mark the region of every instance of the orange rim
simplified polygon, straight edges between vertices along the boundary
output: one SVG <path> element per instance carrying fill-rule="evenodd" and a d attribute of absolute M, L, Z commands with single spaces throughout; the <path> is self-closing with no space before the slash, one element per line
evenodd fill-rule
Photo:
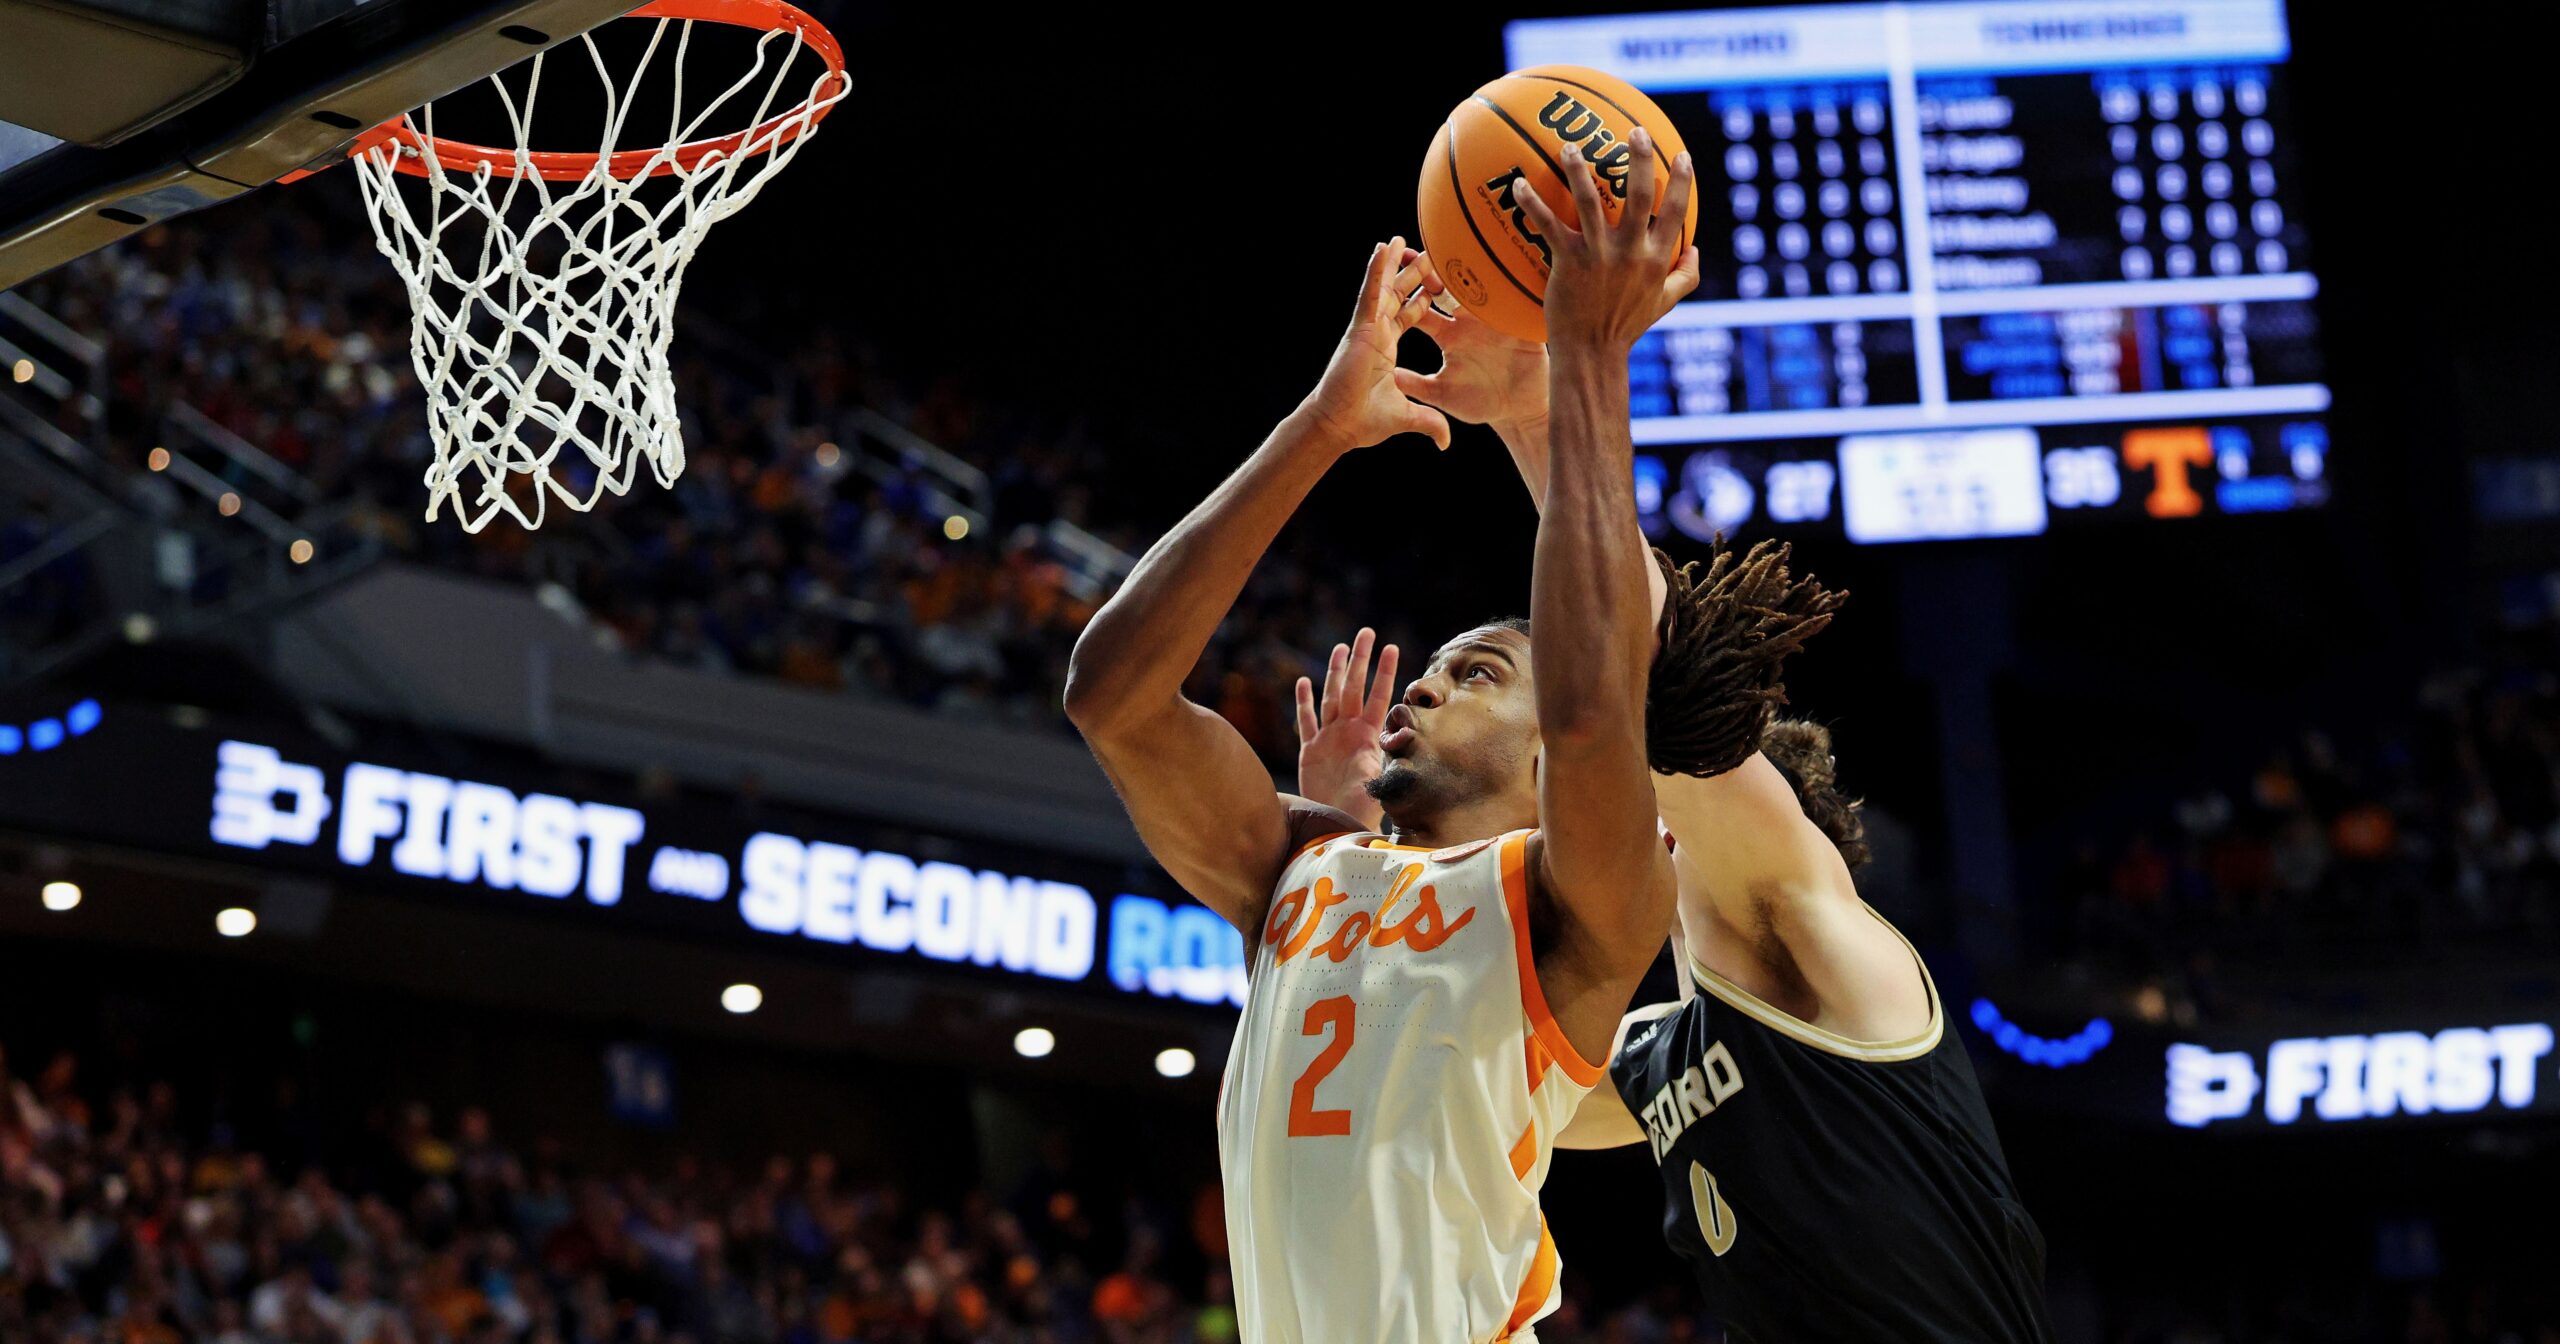
<path fill-rule="evenodd" d="M 520 159 L 537 176 L 554 182 L 586 179 L 602 160 L 609 175 L 624 179 L 690 170 L 708 158 L 732 155 L 753 140 L 762 154 L 790 143 L 826 117 L 847 79 L 841 45 L 820 22 L 785 0 L 652 0 L 624 18 L 707 21 L 764 32 L 790 32 L 826 62 L 829 72 L 808 102 L 744 130 L 675 147 L 625 150 L 613 153 L 525 152 L 431 137 L 415 129 L 404 115 L 366 132 L 356 140 L 348 155 L 356 158 L 392 141 L 401 141 L 413 151 L 396 156 L 395 170 L 413 176 L 428 176 L 423 159 L 431 154 L 443 170 L 474 175 L 484 167 L 495 177 L 517 177 Z"/>

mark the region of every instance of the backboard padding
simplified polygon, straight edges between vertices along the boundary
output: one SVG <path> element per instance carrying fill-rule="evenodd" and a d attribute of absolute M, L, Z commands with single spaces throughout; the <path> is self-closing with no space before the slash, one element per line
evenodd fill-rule
<path fill-rule="evenodd" d="M 637 7 L 641 0 L 378 0 L 264 52 L 240 78 L 190 109 L 108 147 L 62 143 L 0 176 L 0 290 L 155 223 L 272 182 L 288 173 L 341 158 L 357 133 L 487 76 Z"/>

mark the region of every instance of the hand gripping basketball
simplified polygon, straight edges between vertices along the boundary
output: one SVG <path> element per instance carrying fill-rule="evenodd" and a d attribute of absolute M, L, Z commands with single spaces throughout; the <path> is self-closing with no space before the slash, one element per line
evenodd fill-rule
<path fill-rule="evenodd" d="M 1505 430 L 1543 421 L 1547 411 L 1548 360 L 1544 345 L 1504 334 L 1461 306 L 1454 314 L 1433 307 L 1422 313 L 1418 326 L 1441 351 L 1441 368 L 1429 374 L 1401 367 L 1395 372 L 1396 386 L 1410 398 L 1437 408 L 1453 418 Z M 1435 298 L 1445 291 L 1427 255 L 1419 256 L 1398 278 L 1400 285 L 1409 274 Z"/>
<path fill-rule="evenodd" d="M 1440 410 L 1414 402 L 1399 391 L 1395 377 L 1398 341 L 1430 308 L 1430 294 L 1418 291 L 1407 296 L 1390 278 L 1419 255 L 1400 236 L 1373 249 L 1350 324 L 1318 384 L 1301 405 L 1301 412 L 1323 429 L 1338 450 L 1346 452 L 1407 432 L 1423 434 L 1444 450 L 1450 445 L 1450 425 Z"/>
<path fill-rule="evenodd" d="M 1549 344 L 1621 353 L 1699 284 L 1699 252 L 1682 241 L 1683 224 L 1694 185 L 1694 165 L 1685 150 L 1675 160 L 1666 190 L 1657 187 L 1657 149 L 1647 130 L 1639 126 L 1631 135 L 1634 155 L 1627 206 L 1614 220 L 1606 213 L 1591 168 L 1578 157 L 1567 157 L 1560 166 L 1582 227 L 1561 218 L 1535 193 L 1521 193 L 1518 204 L 1534 229 L 1547 240 L 1554 254 L 1544 302 Z"/>

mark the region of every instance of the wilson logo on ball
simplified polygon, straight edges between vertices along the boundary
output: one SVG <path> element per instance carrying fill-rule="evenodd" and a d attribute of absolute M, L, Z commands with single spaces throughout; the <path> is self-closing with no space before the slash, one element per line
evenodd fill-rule
<path fill-rule="evenodd" d="M 1628 196 L 1632 148 L 1603 124 L 1599 114 L 1568 93 L 1558 90 L 1538 114 L 1538 121 L 1568 145 L 1581 144 L 1583 158 L 1591 163 L 1613 196 L 1622 201 Z"/>

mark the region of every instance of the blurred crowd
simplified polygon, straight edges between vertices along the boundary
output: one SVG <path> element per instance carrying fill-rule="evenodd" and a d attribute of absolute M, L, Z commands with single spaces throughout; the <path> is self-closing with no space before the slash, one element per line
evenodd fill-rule
<path fill-rule="evenodd" d="M 2341 732 L 2308 731 L 2271 753 L 2246 777 L 2202 782 L 2112 845 L 2082 844 L 2060 879 L 2077 918 L 2068 935 L 2079 954 L 2121 970 L 2178 965 L 2197 972 L 2220 959 L 2274 958 L 2357 944 L 2411 952 L 2433 943 L 2487 939 L 2547 947 L 2560 939 L 2560 646 L 2560 629 L 2521 634 L 2479 665 L 2437 674 L 2418 687 L 2413 704 Z"/>
<path fill-rule="evenodd" d="M 1224 1215 L 1212 1182 L 1183 1210 L 1084 1184 L 1053 1150 L 1015 1190 L 926 1205 L 895 1181 L 853 1179 L 835 1155 L 779 1156 L 742 1171 L 688 1156 L 652 1172 L 603 1170 L 552 1141 L 510 1147 L 485 1109 L 460 1108 L 446 1126 L 415 1104 L 382 1117 L 370 1134 L 320 1133 L 320 1122 L 287 1116 L 273 1133 L 239 1133 L 160 1083 L 97 1092 L 82 1085 L 78 1056 L 63 1052 L 23 1075 L 0 1053 L 0 1344 L 646 1344 L 1233 1344 L 1239 1332 L 1226 1273 Z M 1587 1328 L 1578 1298 L 1540 1332 L 1550 1341 L 1658 1344 L 1714 1338 L 1680 1291 L 1669 1290 Z"/>
<path fill-rule="evenodd" d="M 446 1128 L 411 1106 L 339 1164 L 297 1163 L 274 1156 L 275 1137 L 190 1130 L 165 1084 L 91 1099 L 78 1087 L 76 1058 L 66 1053 L 25 1079 L 0 1074 L 0 1340 L 114 1344 L 405 1344 L 640 1341 L 955 1341 L 1162 1344 L 1235 1340 L 1235 1320 L 1218 1273 L 1175 1291 L 1158 1270 L 1164 1241 L 1190 1232 L 1149 1221 L 1142 1209 L 1091 1206 L 1071 1187 L 1032 1180 L 1008 1202 L 974 1194 L 946 1208 L 917 1208 L 896 1185 L 850 1180 L 825 1153 L 736 1172 L 686 1158 L 652 1174 L 593 1171 L 548 1142 L 520 1152 L 499 1142 L 487 1112 L 464 1108 Z"/>
<path fill-rule="evenodd" d="M 1054 1135 L 1014 1188 L 920 1200 L 913 1184 L 935 1176 L 900 1154 L 822 1152 L 738 1165 L 682 1154 L 644 1170 L 611 1166 L 552 1139 L 513 1144 L 491 1111 L 468 1105 L 441 1117 L 423 1105 L 375 1108 L 363 1126 L 340 1126 L 291 1101 L 254 1127 L 162 1082 L 97 1088 L 69 1051 L 22 1071 L 0 1050 L 0 1344 L 1234 1344 L 1241 1338 L 1227 1273 L 1223 1209 L 1211 1179 L 1181 1208 L 1140 1195 L 1121 1173 L 1080 1168 Z M 2111 1344 L 2560 1344 L 2552 1295 L 2533 1273 L 2455 1278 L 2441 1267 L 2349 1281 L 2269 1279 L 2236 1264 L 2227 1281 L 2178 1291 L 2138 1270 L 2105 1285 L 2074 1269 L 2050 1285 L 2063 1339 Z M 1656 1287 L 1595 1310 L 1584 1273 L 1567 1272 L 1565 1304 L 1537 1329 L 1548 1344 L 1713 1344 L 1726 1338 L 1667 1259 Z M 1626 1220 L 1625 1237 L 1652 1238 L 1655 1216 Z"/>
<path fill-rule="evenodd" d="M 1048 539 L 1051 523 L 1069 523 L 1129 556 L 1146 536 L 1098 505 L 1091 465 L 1106 458 L 1080 424 L 1023 412 L 951 367 L 912 367 L 831 323 L 798 333 L 758 328 L 762 346 L 726 333 L 716 313 L 688 311 L 674 351 L 689 467 L 671 491 L 647 481 L 580 518 L 557 509 L 539 533 L 502 519 L 476 536 L 420 520 L 430 448 L 408 344 L 409 301 L 390 266 L 374 253 L 349 190 L 262 194 L 146 233 L 21 287 L 30 301 L 107 344 L 109 454 L 138 473 L 171 405 L 182 401 L 307 478 L 321 500 L 358 502 L 357 526 L 406 556 L 496 579 L 558 586 L 629 653 L 764 676 L 958 716 L 1058 729 L 1066 654 L 1109 584 Z M 1292 755 L 1286 688 L 1351 629 L 1358 583 L 1282 549 L 1198 672 L 1194 692 L 1230 715 L 1276 766 Z M 882 416 L 984 473 L 976 522 L 953 512 L 948 482 L 903 449 L 864 435 L 865 412 Z M 58 626 L 76 594 L 46 592 L 44 606 L 9 618 Z M 0 534 L 0 559 L 40 538 Z"/>
<path fill-rule="evenodd" d="M 2560 1344 L 2560 1315 L 2536 1276 L 2529 1272 L 2464 1283 L 2381 1283 L 2371 1276 L 2260 1284 L 2225 1293 L 2219 1310 L 2200 1310 L 2190 1301 L 2182 1306 L 2171 1299 L 2204 1296 L 2193 1289 L 2134 1296 L 2115 1311 L 2125 1322 L 2101 1336 L 2112 1344 L 2308 1344 L 2312 1341 L 2353 1341 L 2357 1344 Z"/>

